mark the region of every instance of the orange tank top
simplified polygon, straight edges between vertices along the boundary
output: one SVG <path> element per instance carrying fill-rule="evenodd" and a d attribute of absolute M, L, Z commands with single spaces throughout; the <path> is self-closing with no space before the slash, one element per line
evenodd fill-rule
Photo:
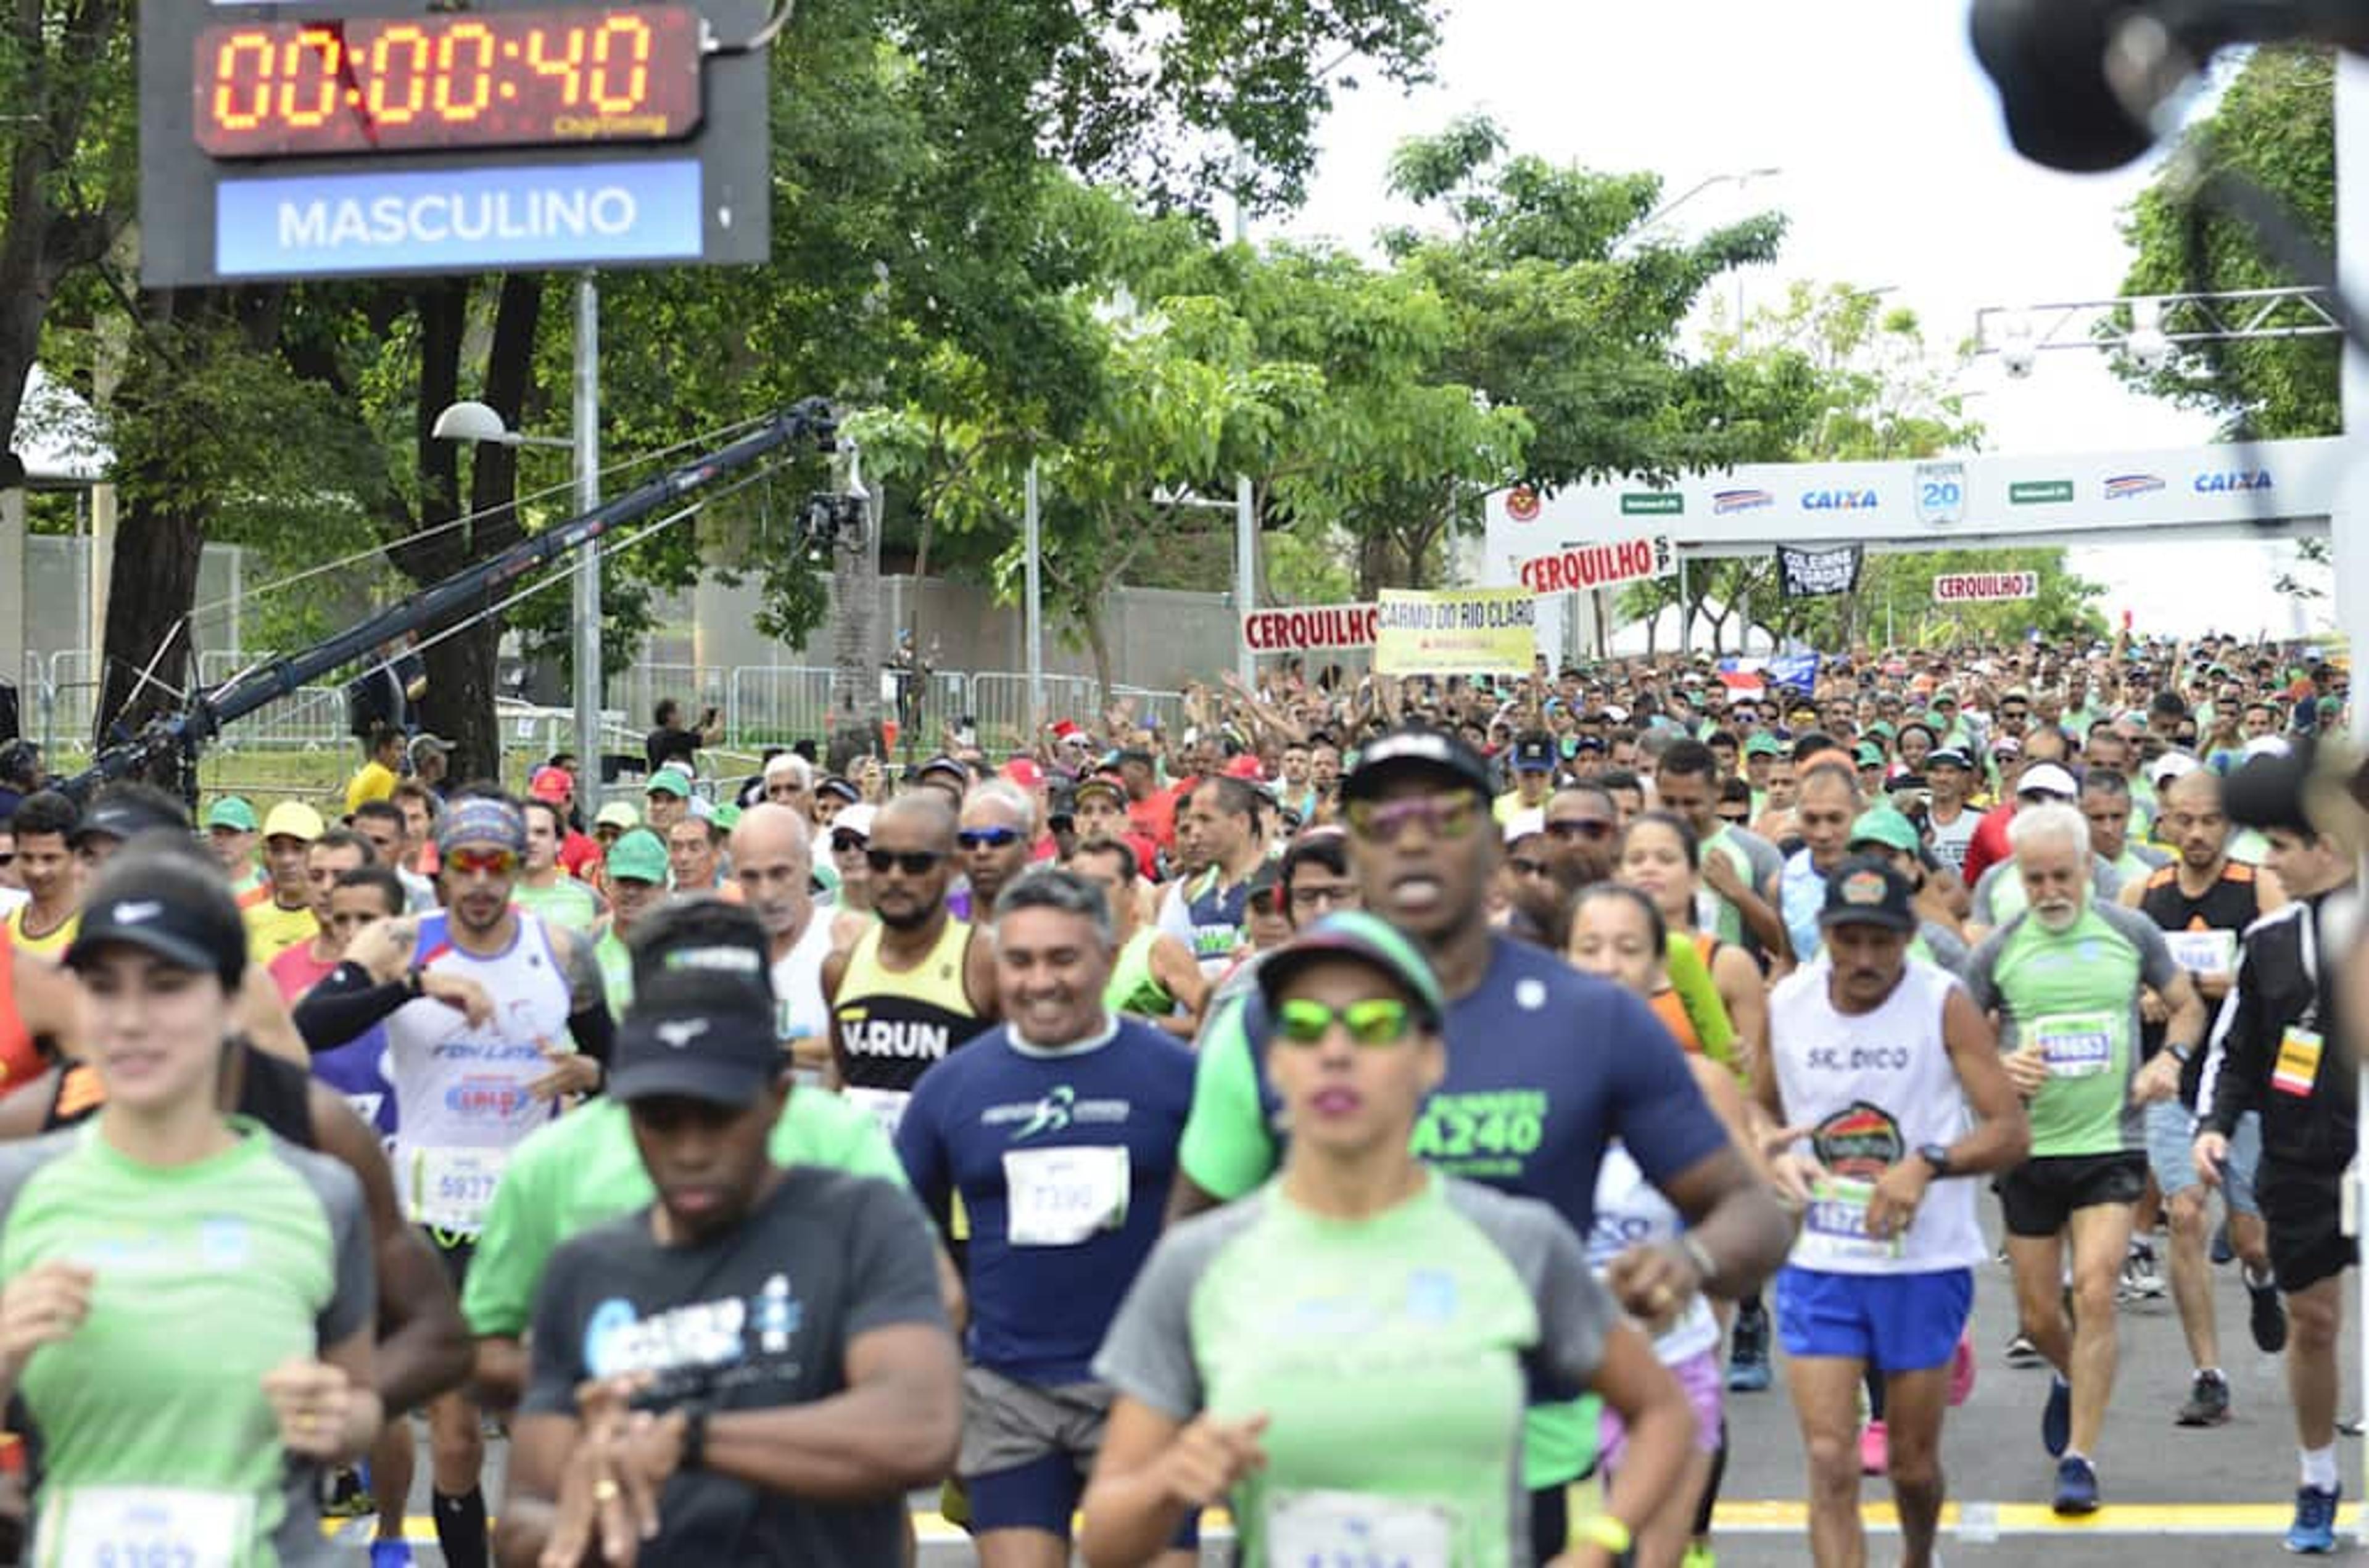
<path fill-rule="evenodd" d="M 1665 988 L 1649 1000 L 1654 1012 L 1685 1051 L 1691 1055 L 1703 1055 L 1703 1047 L 1699 1034 L 1679 993 L 1673 988 Z"/>
<path fill-rule="evenodd" d="M 14 989 L 15 953 L 13 940 L 5 926 L 0 926 L 0 1098 L 11 1093 L 41 1076 L 45 1065 L 18 1008 Z"/>

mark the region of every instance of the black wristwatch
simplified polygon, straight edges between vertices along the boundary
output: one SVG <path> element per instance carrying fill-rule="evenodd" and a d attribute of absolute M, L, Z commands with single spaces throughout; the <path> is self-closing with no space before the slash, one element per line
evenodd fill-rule
<path fill-rule="evenodd" d="M 1933 1176 L 1937 1178 L 1945 1177 L 1951 1174 L 1951 1161 L 1947 1146 L 1940 1143 L 1929 1143 L 1919 1146 L 1916 1152 L 1930 1167 Z"/>
<path fill-rule="evenodd" d="M 707 1424 L 711 1407 L 704 1401 L 694 1401 L 681 1407 L 684 1416 L 684 1425 L 677 1470 L 681 1471 L 695 1471 L 703 1468 Z"/>

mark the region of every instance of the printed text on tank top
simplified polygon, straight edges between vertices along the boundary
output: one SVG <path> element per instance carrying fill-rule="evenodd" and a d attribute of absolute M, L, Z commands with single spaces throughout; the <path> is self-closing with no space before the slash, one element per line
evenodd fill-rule
<path fill-rule="evenodd" d="M 874 925 L 852 950 L 833 1010 L 838 1024 L 846 1082 L 856 1087 L 909 1090 L 925 1069 L 984 1027 L 967 993 L 965 972 L 971 926 L 950 919 L 921 959 L 906 969 L 890 968 L 880 951 L 885 926 Z"/>

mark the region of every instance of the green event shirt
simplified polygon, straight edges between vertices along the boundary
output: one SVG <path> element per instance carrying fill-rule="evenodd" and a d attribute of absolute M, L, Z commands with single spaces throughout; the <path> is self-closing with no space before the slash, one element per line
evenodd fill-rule
<path fill-rule="evenodd" d="M 516 884 L 511 894 L 512 902 L 546 921 L 578 933 L 590 933 L 601 920 L 601 909 L 599 898 L 589 887 L 564 873 L 549 887 L 537 888 L 521 880 Z"/>
<path fill-rule="evenodd" d="M 1567 1397 L 1592 1382 L 1618 1310 L 1590 1275 L 1576 1236 L 1547 1205 L 1434 1173 L 1416 1196 L 1366 1219 L 1331 1219 L 1294 1206 L 1273 1183 L 1237 1205 L 1183 1222 L 1161 1239 L 1112 1325 L 1093 1370 L 1119 1391 L 1179 1422 L 1206 1411 L 1223 1421 L 1267 1412 L 1264 1466 L 1245 1478 L 1230 1497 L 1245 1568 L 1321 1562 L 1456 1563 L 1458 1568 L 1528 1565 L 1529 1505 L 1521 1457 L 1522 1414 L 1529 1389 Z"/>
<path fill-rule="evenodd" d="M 622 1019 L 632 1002 L 634 992 L 632 956 L 628 944 L 616 933 L 612 924 L 604 923 L 593 945 L 593 956 L 602 977 L 605 998 L 612 1016 Z"/>
<path fill-rule="evenodd" d="M 475 1335 L 516 1337 L 524 1334 L 545 1264 L 561 1243 L 589 1229 L 642 1208 L 656 1199 L 623 1104 L 602 1097 L 538 1129 L 518 1147 L 501 1173 L 466 1279 L 462 1306 L 471 1332 Z M 903 1168 L 872 1115 L 826 1090 L 800 1086 L 793 1091 L 769 1140 L 770 1158 L 780 1166 L 817 1166 L 906 1184 Z"/>
<path fill-rule="evenodd" d="M 2142 1109 L 2130 1104 L 2130 1086 L 2140 1064 L 2140 984 L 2160 990 L 2181 973 L 2158 927 L 2136 910 L 2092 899 L 2067 931 L 2053 933 L 2027 910 L 1986 939 L 1969 958 L 1963 979 L 1977 1007 L 2001 1014 L 2000 1048 L 2009 1053 L 2036 1039 L 2051 1063 L 2051 1075 L 2029 1105 L 2031 1158 L 2138 1151 L 2144 1149 Z"/>
<path fill-rule="evenodd" d="M 358 1178 L 336 1160 L 293 1147 L 248 1118 L 231 1117 L 236 1145 L 194 1164 L 158 1168 L 136 1162 L 107 1143 L 97 1120 L 0 1150 L 0 1282 L 12 1281 L 41 1263 L 64 1260 L 94 1271 L 89 1316 L 70 1336 L 32 1352 L 17 1385 L 43 1443 L 34 1551 L 27 1561 L 47 1563 L 66 1542 L 107 1541 L 126 1563 L 175 1562 L 227 1543 L 239 1568 L 338 1562 L 320 1533 L 314 1499 L 317 1467 L 289 1462 L 262 1379 L 287 1360 L 311 1359 L 372 1325 L 375 1300 L 371 1235 Z"/>

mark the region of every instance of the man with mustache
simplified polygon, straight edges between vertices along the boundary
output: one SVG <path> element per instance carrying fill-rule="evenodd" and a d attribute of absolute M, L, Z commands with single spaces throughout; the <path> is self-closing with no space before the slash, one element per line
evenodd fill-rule
<path fill-rule="evenodd" d="M 2205 1032 L 2204 1004 L 2153 921 L 2133 910 L 2092 900 L 2088 823 L 2069 803 L 2051 801 L 2024 807 L 2009 824 L 2009 845 L 2029 908 L 1982 942 L 1967 963 L 1967 991 L 1998 1022 L 2008 1073 L 2029 1107 L 2031 1158 L 1997 1181 L 2022 1332 L 2055 1370 L 2041 1425 L 2043 1446 L 2059 1463 L 2054 1505 L 2060 1515 L 2088 1515 L 2100 1505 L 2095 1455 L 2116 1366 L 2115 1290 L 2146 1176 L 2145 1106 L 2177 1093 L 2179 1059 L 2192 1053 Z M 2166 1007 L 2165 1054 L 2141 1067 L 2141 987 L 2154 989 Z M 2073 1322 L 2064 1314 L 2062 1232 L 2071 1236 Z"/>

